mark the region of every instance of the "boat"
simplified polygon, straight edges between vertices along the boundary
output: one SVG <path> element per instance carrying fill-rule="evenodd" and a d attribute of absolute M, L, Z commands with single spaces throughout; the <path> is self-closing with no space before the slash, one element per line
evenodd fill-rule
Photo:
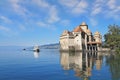
<path fill-rule="evenodd" d="M 33 51 L 37 52 L 41 51 L 39 49 L 39 46 L 34 46 Z"/>

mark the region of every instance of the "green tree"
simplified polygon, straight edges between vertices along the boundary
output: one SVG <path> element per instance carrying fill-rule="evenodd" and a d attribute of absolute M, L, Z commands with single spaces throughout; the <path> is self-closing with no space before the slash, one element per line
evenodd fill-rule
<path fill-rule="evenodd" d="M 120 50 L 120 26 L 113 24 L 115 25 L 109 25 L 108 28 L 108 33 L 107 33 L 104 35 L 105 41 L 106 46 L 110 47 L 111 49 Z"/>

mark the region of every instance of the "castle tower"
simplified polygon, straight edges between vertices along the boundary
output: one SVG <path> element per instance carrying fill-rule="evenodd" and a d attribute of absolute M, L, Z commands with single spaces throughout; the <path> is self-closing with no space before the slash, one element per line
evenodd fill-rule
<path fill-rule="evenodd" d="M 60 50 L 69 50 L 72 49 L 70 50 L 74 49 L 74 38 L 73 40 L 74 37 L 72 33 L 66 30 L 64 31 L 63 31 L 62 35 L 60 37 Z"/>
<path fill-rule="evenodd" d="M 102 49 L 101 45 L 102 43 L 102 39 L 101 35 L 97 30 L 94 35 L 95 42 L 97 43 L 97 50 L 100 51 Z"/>
<path fill-rule="evenodd" d="M 78 51 L 83 49 L 82 43 L 83 45 L 82 38 L 82 33 L 84 33 L 84 32 L 80 26 L 76 27 L 73 31 L 74 37 L 74 42 L 75 50 Z"/>
<path fill-rule="evenodd" d="M 88 28 L 88 25 L 84 22 L 82 22 L 80 26 L 84 32 L 86 32 Z"/>
<path fill-rule="evenodd" d="M 86 30 L 88 37 L 88 42 L 92 42 L 92 34 L 90 30 L 88 28 L 87 31 Z"/>
<path fill-rule="evenodd" d="M 84 22 L 82 22 L 80 26 L 84 32 L 85 33 L 84 36 L 83 48 L 86 49 L 87 49 L 87 43 L 88 39 L 87 41 L 87 35 L 88 25 Z"/>
<path fill-rule="evenodd" d="M 101 39 L 101 35 L 97 30 L 94 35 L 95 42 L 97 42 L 101 43 L 102 37 Z"/>

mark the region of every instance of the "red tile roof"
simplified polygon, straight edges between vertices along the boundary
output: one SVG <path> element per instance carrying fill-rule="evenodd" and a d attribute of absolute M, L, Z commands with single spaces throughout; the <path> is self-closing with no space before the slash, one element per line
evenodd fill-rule
<path fill-rule="evenodd" d="M 72 31 L 75 32 L 83 32 L 82 28 L 79 26 L 77 27 Z"/>

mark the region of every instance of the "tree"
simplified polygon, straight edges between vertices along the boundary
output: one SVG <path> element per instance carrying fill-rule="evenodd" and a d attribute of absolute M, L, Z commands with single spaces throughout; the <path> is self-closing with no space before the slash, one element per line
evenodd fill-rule
<path fill-rule="evenodd" d="M 108 33 L 107 33 L 104 35 L 105 41 L 106 46 L 110 47 L 112 49 L 120 50 L 120 26 L 113 24 L 115 25 L 109 25 L 108 28 Z"/>

